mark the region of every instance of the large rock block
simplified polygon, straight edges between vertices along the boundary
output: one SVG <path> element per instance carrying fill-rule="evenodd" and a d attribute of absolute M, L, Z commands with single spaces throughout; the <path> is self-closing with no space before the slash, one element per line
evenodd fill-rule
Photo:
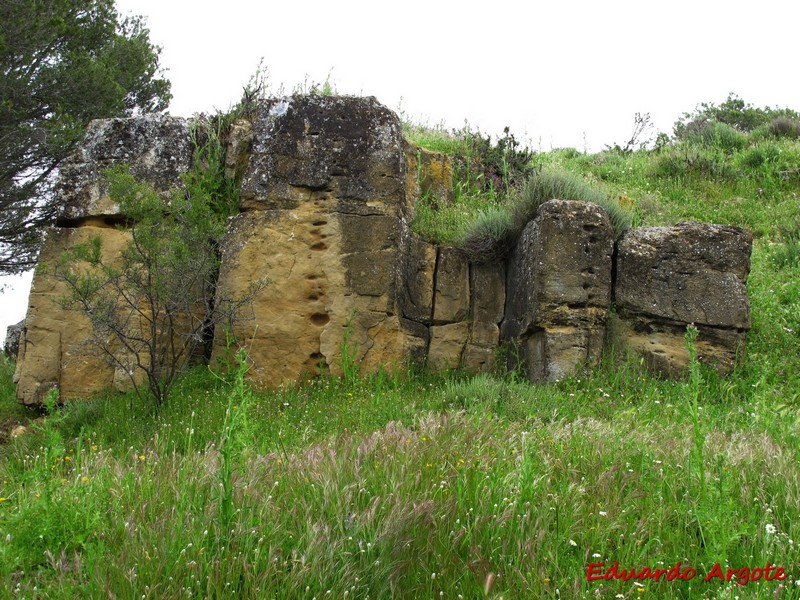
<path fill-rule="evenodd" d="M 303 380 L 329 368 L 337 373 L 341 364 L 344 345 L 367 370 L 405 365 L 407 359 L 420 359 L 420 350 L 427 346 L 427 328 L 397 316 L 394 311 L 395 269 L 401 258 L 396 249 L 403 228 L 381 216 L 362 217 L 338 214 L 320 214 L 310 205 L 303 205 L 294 210 L 250 211 L 239 215 L 232 221 L 222 247 L 222 264 L 217 286 L 217 303 L 224 303 L 247 296 L 252 282 L 269 280 L 235 321 L 218 327 L 212 361 L 224 357 L 226 330 L 248 347 L 254 368 L 250 374 L 253 383 L 262 387 L 275 387 L 284 382 Z"/>
<path fill-rule="evenodd" d="M 431 321 L 432 281 L 426 281 L 426 258 L 432 248 L 412 243 L 407 223 L 415 198 L 408 182 L 408 149 L 398 117 L 372 98 L 299 96 L 268 100 L 259 106 L 252 127 L 252 149 L 244 177 L 240 206 L 244 212 L 233 220 L 222 248 L 222 265 L 217 288 L 217 303 L 244 296 L 251 282 L 267 278 L 272 282 L 258 294 L 251 306 L 253 321 L 240 320 L 232 325 L 232 333 L 249 347 L 254 366 L 250 376 L 255 384 L 269 387 L 315 375 L 323 369 L 339 370 L 344 350 L 368 370 L 404 365 L 408 359 L 420 359 L 428 345 L 428 329 L 418 322 Z M 224 352 L 222 330 L 218 330 L 213 358 Z M 409 288 L 405 285 L 407 273 L 419 267 L 420 272 Z"/>
<path fill-rule="evenodd" d="M 59 388 L 61 399 L 85 398 L 124 379 L 91 341 L 93 337 L 92 327 L 87 317 L 77 310 L 66 310 L 62 303 L 70 294 L 68 286 L 55 274 L 55 267 L 63 253 L 79 244 L 87 244 L 95 237 L 101 240 L 101 253 L 103 262 L 113 264 L 130 239 L 128 232 L 107 228 L 82 227 L 78 228 L 57 228 L 49 231 L 42 249 L 32 284 L 24 330 L 21 340 L 15 377 L 17 384 L 17 397 L 22 403 L 32 405 L 41 404 L 50 389 Z"/>
<path fill-rule="evenodd" d="M 244 210 L 296 209 L 302 204 L 314 204 L 321 212 L 363 215 L 407 216 L 412 207 L 406 200 L 406 144 L 398 117 L 374 98 L 312 96 L 270 99 L 259 106 L 253 125 L 252 155 L 243 182 L 241 206 Z"/>
<path fill-rule="evenodd" d="M 750 308 L 746 290 L 753 236 L 746 230 L 736 227 L 695 223 L 682 223 L 673 227 L 656 227 L 631 230 L 619 241 L 617 254 L 615 298 L 619 318 L 613 329 L 615 342 L 621 349 L 630 348 L 644 357 L 655 370 L 669 376 L 675 376 L 686 372 L 689 357 L 683 338 L 688 324 L 694 323 L 700 332 L 696 344 L 699 358 L 724 373 L 733 366 L 750 326 Z"/>
<path fill-rule="evenodd" d="M 661 317 L 672 321 L 738 329 L 750 329 L 750 308 L 745 286 L 749 275 L 752 235 L 747 231 L 737 227 L 696 223 L 682 223 L 673 227 L 640 228 L 629 231 L 619 242 L 615 288 L 615 301 L 620 311 Z"/>
<path fill-rule="evenodd" d="M 105 179 L 105 171 L 110 167 L 121 164 L 128 164 L 133 175 L 152 184 L 156 190 L 166 195 L 170 189 L 182 185 L 181 176 L 191 168 L 193 151 L 191 122 L 185 119 L 159 114 L 150 114 L 137 117 L 97 120 L 89 124 L 83 144 L 61 167 L 56 192 L 59 196 L 61 206 L 58 217 L 61 222 L 97 217 L 119 217 L 119 208 L 108 195 Z"/>
<path fill-rule="evenodd" d="M 571 201 L 553 200 L 542 205 L 536 218 L 526 226 L 511 258 L 508 271 L 506 312 L 501 334 L 505 343 L 517 346 L 517 352 L 511 352 L 511 368 L 515 367 L 515 355 L 521 359 L 525 370 L 532 381 L 551 381 L 573 373 L 577 367 L 598 358 L 602 348 L 608 311 L 610 307 L 613 242 L 613 233 L 607 214 L 599 206 Z"/>

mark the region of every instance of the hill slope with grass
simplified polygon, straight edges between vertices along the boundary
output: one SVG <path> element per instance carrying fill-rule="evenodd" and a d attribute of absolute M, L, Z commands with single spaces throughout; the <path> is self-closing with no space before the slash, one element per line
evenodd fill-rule
<path fill-rule="evenodd" d="M 26 412 L 14 403 L 11 362 L 0 364 L 0 422 L 26 422 L 27 432 L 0 446 L 0 577 L 4 597 L 222 598 L 795 598 L 800 590 L 800 442 L 800 139 L 796 112 L 756 109 L 730 98 L 720 106 L 704 105 L 678 121 L 673 137 L 660 136 L 656 147 L 610 150 L 590 155 L 567 148 L 539 154 L 520 147 L 509 133 L 495 143 L 474 131 L 446 132 L 409 126 L 407 134 L 421 146 L 453 155 L 456 194 L 452 204 L 426 198 L 412 227 L 430 239 L 462 245 L 475 258 L 503 255 L 523 219 L 535 211 L 537 199 L 559 194 L 603 204 L 619 214 L 619 227 L 669 224 L 688 219 L 745 226 L 755 234 L 749 289 L 753 324 L 741 365 L 725 380 L 693 361 L 683 382 L 656 379 L 634 360 L 621 364 L 606 360 L 594 371 L 545 386 L 533 386 L 514 374 L 469 377 L 458 372 L 361 376 L 352 364 L 343 378 L 323 377 L 303 386 L 255 394 L 244 385 L 245 357 L 230 358 L 240 368 L 222 378 L 201 367 L 183 376 L 162 408 L 121 395 L 100 396 L 58 408 L 53 397 L 44 415 Z M 616 564 L 619 578 L 588 580 Z"/>

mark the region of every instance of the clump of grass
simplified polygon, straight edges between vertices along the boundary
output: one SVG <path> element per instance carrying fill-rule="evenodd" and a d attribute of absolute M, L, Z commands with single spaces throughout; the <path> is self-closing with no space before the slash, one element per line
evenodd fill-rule
<path fill-rule="evenodd" d="M 503 259 L 512 248 L 513 217 L 505 207 L 491 206 L 480 211 L 477 216 L 462 232 L 456 243 L 475 263 L 485 263 Z"/>
<path fill-rule="evenodd" d="M 786 226 L 779 226 L 778 230 L 781 240 L 772 251 L 771 255 L 771 259 L 774 265 L 780 269 L 790 268 L 796 266 L 800 266 L 800 221 Z"/>
<path fill-rule="evenodd" d="M 461 232 L 455 236 L 455 244 L 464 250 L 473 262 L 480 263 L 503 259 L 513 247 L 518 237 L 528 222 L 535 218 L 541 205 L 552 199 L 579 201 L 601 206 L 609 216 L 615 237 L 619 238 L 631 225 L 631 213 L 597 187 L 591 185 L 578 175 L 562 170 L 545 170 L 529 178 L 524 185 L 513 194 L 505 204 L 482 209 L 467 222 L 463 223 Z"/>
<path fill-rule="evenodd" d="M 461 196 L 452 203 L 443 203 L 434 198 L 424 197 L 419 200 L 416 207 L 416 216 L 411 226 L 413 231 L 430 241 L 444 245 L 457 245 L 465 230 L 474 220 L 479 213 L 491 204 L 479 196 Z"/>
<path fill-rule="evenodd" d="M 600 189 L 589 184 L 578 175 L 564 171 L 543 171 L 528 180 L 514 199 L 513 206 L 514 223 L 517 230 L 521 230 L 527 222 L 534 218 L 542 204 L 553 199 L 570 200 L 596 204 L 604 208 L 609 215 L 614 231 L 615 237 L 619 237 L 630 227 L 631 221 L 630 213 L 609 197 Z"/>

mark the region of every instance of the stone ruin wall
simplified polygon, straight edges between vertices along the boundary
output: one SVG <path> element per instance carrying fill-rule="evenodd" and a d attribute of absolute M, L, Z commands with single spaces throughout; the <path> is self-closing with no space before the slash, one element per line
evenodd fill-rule
<path fill-rule="evenodd" d="M 509 368 L 520 367 L 532 381 L 553 381 L 596 362 L 606 345 L 641 355 L 651 367 L 668 376 L 679 376 L 689 361 L 682 337 L 689 322 L 699 327 L 698 354 L 723 372 L 732 367 L 750 326 L 746 288 L 752 239 L 748 231 L 733 227 L 692 223 L 632 230 L 615 243 L 608 217 L 599 206 L 555 199 L 545 204 L 525 229 L 506 263 L 473 264 L 456 248 L 438 247 L 411 233 L 416 203 L 423 193 L 452 198 L 450 159 L 414 147 L 405 140 L 399 118 L 372 98 L 299 96 L 263 101 L 251 122 L 237 122 L 227 145 L 227 168 L 244 170 L 239 214 L 231 220 L 223 245 L 217 298 L 240 296 L 254 280 L 270 280 L 235 322 L 232 333 L 249 347 L 253 368 L 249 374 L 256 387 L 273 387 L 319 374 L 320 366 L 338 372 L 346 331 L 364 371 L 402 368 L 410 361 L 435 369 L 459 367 L 480 373 L 497 367 L 499 345 L 516 349 L 506 353 Z M 54 385 L 66 400 L 111 387 L 124 389 L 126 377 L 90 351 L 88 319 L 59 305 L 66 292 L 47 267 L 72 245 L 100 236 L 104 255 L 113 260 L 130 237 L 118 224 L 125 221 L 101 184 L 104 168 L 116 163 L 130 163 L 132 172 L 165 193 L 193 163 L 189 120 L 152 115 L 92 122 L 83 146 L 62 170 L 59 191 L 62 206 L 57 227 L 49 231 L 34 280 L 15 373 L 19 401 L 37 405 Z M 224 333 L 216 331 L 212 361 L 225 351 Z"/>

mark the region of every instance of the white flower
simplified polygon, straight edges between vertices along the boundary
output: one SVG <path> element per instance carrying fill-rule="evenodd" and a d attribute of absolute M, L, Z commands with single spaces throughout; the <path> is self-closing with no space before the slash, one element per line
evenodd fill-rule
<path fill-rule="evenodd" d="M 598 515 L 605 517 L 607 516 L 607 512 L 605 511 L 599 511 Z"/>
<path fill-rule="evenodd" d="M 603 556 L 599 553 L 595 553 L 591 556 L 594 558 L 600 558 Z"/>
<path fill-rule="evenodd" d="M 569 542 L 570 546 L 575 547 L 577 547 L 577 543 L 574 540 L 570 539 Z"/>
<path fill-rule="evenodd" d="M 772 534 L 776 533 L 777 529 L 773 524 L 769 523 L 765 525 L 765 529 L 767 534 Z"/>

